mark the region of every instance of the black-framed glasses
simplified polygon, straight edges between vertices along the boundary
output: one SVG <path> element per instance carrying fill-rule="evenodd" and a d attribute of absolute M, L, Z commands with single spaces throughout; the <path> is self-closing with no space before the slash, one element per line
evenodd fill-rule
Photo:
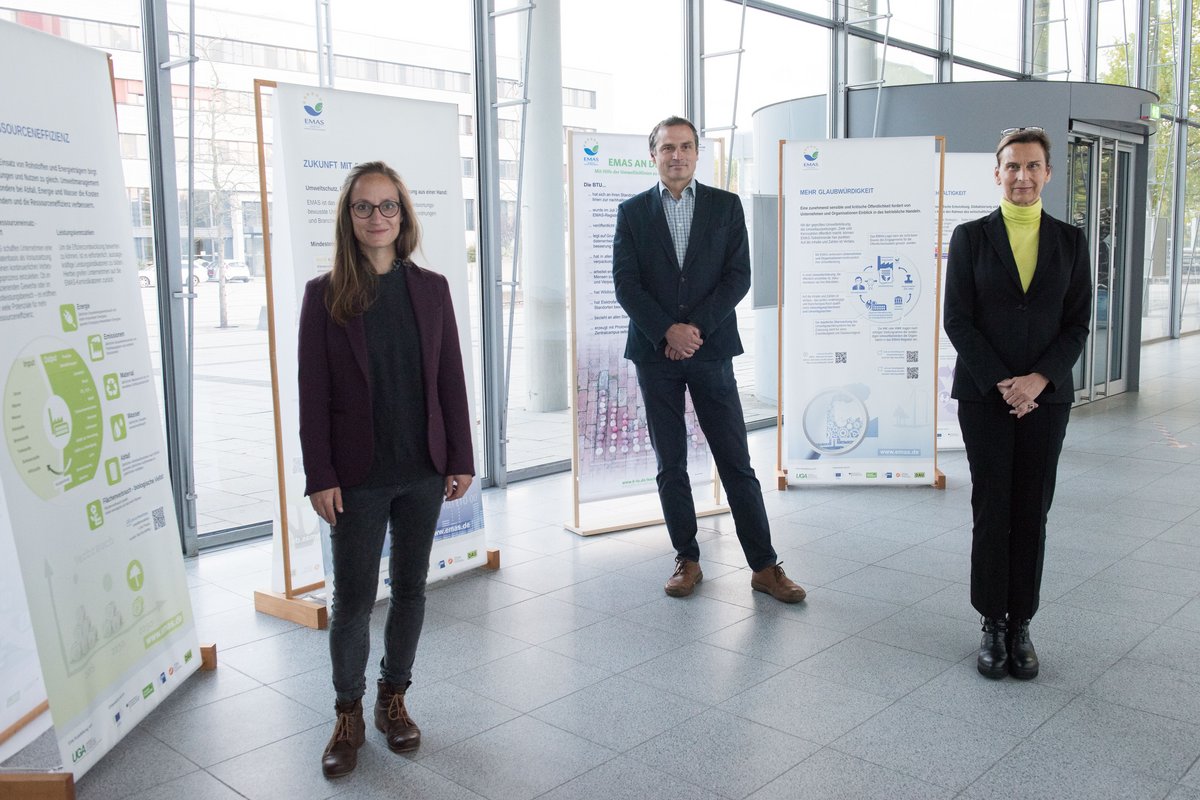
<path fill-rule="evenodd" d="M 1007 136 L 1023 132 L 1044 132 L 1044 128 L 1037 126 L 1026 126 L 1024 127 L 1013 127 L 1002 130 L 1000 135 Z"/>
<path fill-rule="evenodd" d="M 378 204 L 372 204 L 365 201 L 361 201 L 351 204 L 350 208 L 354 216 L 360 219 L 369 219 L 377 208 L 381 215 L 386 218 L 393 218 L 399 213 L 400 205 L 397 201 L 391 200 L 386 200 Z"/>

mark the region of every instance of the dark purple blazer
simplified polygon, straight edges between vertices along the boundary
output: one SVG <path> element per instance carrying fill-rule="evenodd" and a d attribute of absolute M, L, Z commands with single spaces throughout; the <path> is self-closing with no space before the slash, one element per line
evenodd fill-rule
<path fill-rule="evenodd" d="M 360 315 L 343 326 L 332 320 L 325 302 L 329 273 L 307 282 L 300 312 L 298 357 L 300 437 L 306 480 L 305 495 L 336 487 L 352 487 L 365 481 L 372 463 L 374 441 L 372 403 L 365 325 Z M 472 443 L 472 431 L 457 327 L 447 280 L 442 275 L 410 264 L 405 267 L 406 281 L 420 339 L 430 459 L 439 474 L 475 474 Z"/>

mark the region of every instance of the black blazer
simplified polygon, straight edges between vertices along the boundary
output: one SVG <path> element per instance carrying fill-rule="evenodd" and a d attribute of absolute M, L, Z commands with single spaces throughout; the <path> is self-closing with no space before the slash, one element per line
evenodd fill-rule
<path fill-rule="evenodd" d="M 619 205 L 613 247 L 613 277 L 617 300 L 630 317 L 625 357 L 635 362 L 665 361 L 666 330 L 675 323 L 691 323 L 700 329 L 704 342 L 693 358 L 707 360 L 730 358 L 743 352 L 734 309 L 750 288 L 751 274 L 745 217 L 738 195 L 697 183 L 694 210 L 685 261 L 680 269 L 657 185 Z"/>
<path fill-rule="evenodd" d="M 946 276 L 944 328 L 958 355 L 951 395 L 957 400 L 1004 402 L 996 383 L 1017 376 L 1040 372 L 1050 382 L 1038 399 L 1038 403 L 1071 403 L 1075 397 L 1071 371 L 1081 352 L 1088 334 L 1092 297 L 1090 261 L 1085 236 L 1077 229 L 1042 212 L 1036 270 L 1027 292 L 1022 290 L 1018 271 L 999 208 L 988 216 L 959 225 L 951 239 Z"/>

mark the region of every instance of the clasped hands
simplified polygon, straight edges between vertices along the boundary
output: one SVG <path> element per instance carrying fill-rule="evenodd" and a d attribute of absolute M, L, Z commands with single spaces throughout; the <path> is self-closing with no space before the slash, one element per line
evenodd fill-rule
<path fill-rule="evenodd" d="M 1048 380 L 1038 372 L 1006 379 L 997 383 L 997 387 L 1006 403 L 1011 407 L 1010 414 L 1016 415 L 1018 419 L 1035 410 L 1039 406 L 1035 399 L 1041 394 L 1048 384 Z"/>
<path fill-rule="evenodd" d="M 675 323 L 666 331 L 666 341 L 665 354 L 668 359 L 676 361 L 692 357 L 703 344 L 703 340 L 699 328 L 689 323 Z"/>
<path fill-rule="evenodd" d="M 340 487 L 317 491 L 310 494 L 310 501 L 317 514 L 330 525 L 336 525 L 336 515 L 343 512 L 342 495 Z M 445 476 L 444 497 L 447 502 L 458 499 L 465 495 L 473 479 L 471 475 L 457 474 Z"/>

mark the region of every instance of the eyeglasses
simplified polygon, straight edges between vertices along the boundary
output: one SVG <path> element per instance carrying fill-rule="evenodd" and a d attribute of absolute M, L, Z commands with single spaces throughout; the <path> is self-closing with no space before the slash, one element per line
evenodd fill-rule
<path fill-rule="evenodd" d="M 1028 131 L 1029 132 L 1044 132 L 1044 128 L 1036 126 L 1028 126 L 1024 127 L 1013 127 L 1002 130 L 1001 135 L 1004 136 L 1008 136 L 1014 134 Z"/>
<path fill-rule="evenodd" d="M 355 217 L 362 219 L 369 219 L 377 208 L 381 215 L 386 218 L 396 217 L 400 209 L 400 204 L 393 200 L 386 200 L 378 204 L 372 204 L 365 201 L 361 201 L 351 204 L 350 208 Z"/>

